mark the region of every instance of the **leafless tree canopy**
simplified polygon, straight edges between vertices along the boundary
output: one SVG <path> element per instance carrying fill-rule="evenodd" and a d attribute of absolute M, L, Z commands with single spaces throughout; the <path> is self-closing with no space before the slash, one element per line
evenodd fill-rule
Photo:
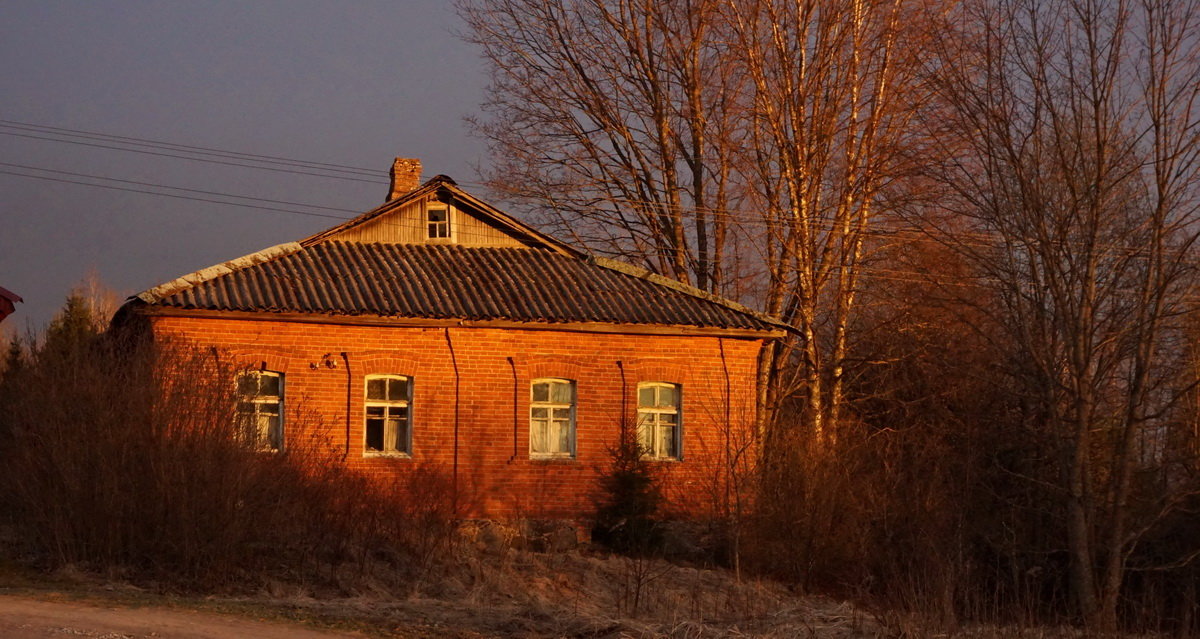
<path fill-rule="evenodd" d="M 849 0 L 800 2 L 704 0 L 677 2 L 582 0 L 508 0 L 500 2 L 462 2 L 459 6 L 492 69 L 493 85 L 477 130 L 491 143 L 496 165 L 489 183 L 518 203 L 549 216 L 559 228 L 593 250 L 624 257 L 697 287 L 748 300 L 800 328 L 800 338 L 771 353 L 762 376 L 779 381 L 764 406 L 775 407 L 796 391 L 805 397 L 807 423 L 818 432 L 838 418 L 859 267 L 871 221 L 882 213 L 879 192 L 900 174 L 910 115 L 921 102 L 914 43 L 926 36 L 913 18 L 926 9 L 917 2 Z"/>
<path fill-rule="evenodd" d="M 700 288 L 746 300 L 797 328 L 795 336 L 770 346 L 762 364 L 762 408 L 771 419 L 765 449 L 810 470 L 821 453 L 797 462 L 796 434 L 829 447 L 850 446 L 860 424 L 891 430 L 907 423 L 936 428 L 910 406 L 943 412 L 942 423 L 993 423 L 994 431 L 971 442 L 1001 442 L 1023 456 L 1021 463 L 979 458 L 1031 490 L 1013 513 L 1044 512 L 1062 540 L 1030 530 L 1024 547 L 1068 556 L 1067 583 L 1078 612 L 1094 627 L 1112 628 L 1129 568 L 1152 569 L 1136 552 L 1194 496 L 1196 418 L 1194 295 L 1198 223 L 1200 6 L 1172 0 L 964 0 L 960 2 L 905 0 L 689 0 L 460 0 L 459 9 L 491 67 L 493 82 L 478 131 L 493 147 L 492 185 L 518 205 L 546 216 L 585 247 L 631 260 Z M 779 506 L 781 522 L 811 521 L 821 500 L 804 471 L 763 494 L 796 501 L 794 510 Z M 987 531 L 981 536 L 1016 564 L 1017 542 L 997 543 Z M 954 379 L 931 363 L 950 368 L 972 379 Z"/>
<path fill-rule="evenodd" d="M 1081 611 L 1092 625 L 1114 628 L 1126 561 L 1142 533 L 1183 496 L 1166 444 L 1182 425 L 1178 407 L 1189 387 L 1184 359 L 1197 233 L 1198 86 L 1197 9 L 1192 3 L 1001 0 L 968 4 L 963 14 L 972 38 L 946 42 L 939 59 L 958 62 L 939 66 L 935 84 L 946 108 L 932 129 L 946 151 L 947 163 L 933 172 L 946 189 L 938 204 L 965 224 L 965 232 L 944 238 L 975 265 L 983 282 L 998 294 L 991 314 L 1015 360 L 1009 370 L 1028 399 L 1024 423 L 1047 434 L 1061 477 L 1052 478 L 1065 500 L 1071 587 Z M 1139 498 L 1134 478 L 1150 481 L 1154 488 Z"/>

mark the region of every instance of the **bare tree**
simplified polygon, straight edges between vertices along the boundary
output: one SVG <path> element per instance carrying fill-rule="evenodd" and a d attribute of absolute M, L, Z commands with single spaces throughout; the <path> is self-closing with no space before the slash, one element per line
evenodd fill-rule
<path fill-rule="evenodd" d="M 802 2 L 709 0 L 503 0 L 487 3 L 462 0 L 459 6 L 492 69 L 492 84 L 478 131 L 490 142 L 496 165 L 489 183 L 523 204 L 551 212 L 562 228 L 591 249 L 635 260 L 656 271 L 706 290 L 741 297 L 800 329 L 800 339 L 772 350 L 764 360 L 761 388 L 775 391 L 760 404 L 774 408 L 792 396 L 803 397 L 803 421 L 817 434 L 838 421 L 844 400 L 843 379 L 866 234 L 880 212 L 880 191 L 897 176 L 910 113 L 921 103 L 913 52 L 925 21 L 909 19 L 922 5 L 912 0 L 806 0 Z"/>
<path fill-rule="evenodd" d="M 867 237 L 882 212 L 881 190 L 905 174 L 903 149 L 910 141 L 909 119 L 924 103 L 923 88 L 915 71 L 915 52 L 928 35 L 920 26 L 918 3 L 899 0 L 763 1 L 729 4 L 739 56 L 750 82 L 753 102 L 749 120 L 748 182 L 758 198 L 766 231 L 762 247 L 769 276 L 764 305 L 769 313 L 797 326 L 801 333 L 793 357 L 788 348 L 779 349 L 766 363 L 778 377 L 794 363 L 798 383 L 776 387 L 798 389 L 804 397 L 803 420 L 819 438 L 838 426 L 845 401 L 844 377 Z"/>
<path fill-rule="evenodd" d="M 1179 382 L 1184 322 L 1194 268 L 1191 256 L 1197 236 L 1200 145 L 1197 137 L 1200 60 L 1196 5 L 1165 0 L 1098 1 L 985 0 L 968 4 L 961 16 L 967 38 L 944 41 L 932 74 L 946 108 L 930 126 L 951 159 L 935 168 L 947 191 L 941 205 L 968 222 L 967 232 L 951 238 L 952 245 L 971 259 L 999 301 L 989 311 L 1004 333 L 992 336 L 1014 351 L 1010 371 L 1029 400 L 1028 425 L 1047 434 L 1060 476 L 1042 478 L 1055 486 L 1062 504 L 1070 566 L 1069 581 L 1081 614 L 1091 627 L 1113 629 L 1128 557 L 1140 536 L 1172 499 L 1137 491 L 1133 477 L 1161 468 L 1151 443 L 1160 439 L 1188 384 Z M 1180 488 L 1161 476 L 1155 488 L 1165 492 Z"/>
<path fill-rule="evenodd" d="M 461 1 L 458 7 L 471 29 L 468 39 L 480 46 L 492 69 L 492 82 L 484 108 L 491 118 L 477 122 L 477 131 L 489 141 L 495 163 L 488 185 L 513 199 L 551 214 L 560 229 L 594 251 L 635 259 L 650 269 L 711 292 L 720 289 L 732 276 L 727 272 L 729 211 L 741 203 L 743 187 L 734 178 L 734 151 L 744 143 L 737 121 L 742 90 L 718 31 L 720 0 L 659 1 L 655 0 L 503 0 L 496 2 Z"/>

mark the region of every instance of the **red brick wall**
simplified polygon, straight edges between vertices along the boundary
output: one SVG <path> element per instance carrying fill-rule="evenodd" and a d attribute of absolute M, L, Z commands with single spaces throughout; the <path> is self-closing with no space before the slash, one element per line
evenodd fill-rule
<path fill-rule="evenodd" d="M 682 385 L 683 460 L 654 462 L 662 470 L 672 508 L 702 514 L 725 493 L 726 450 L 744 449 L 753 438 L 755 368 L 761 340 L 690 336 L 619 335 L 547 330 L 386 327 L 182 317 L 153 317 L 154 334 L 177 336 L 202 347 L 217 346 L 238 364 L 282 372 L 285 377 L 285 442 L 310 433 L 298 433 L 298 424 L 308 424 L 342 453 L 349 442 L 346 464 L 357 471 L 386 476 L 425 466 L 455 474 L 455 365 L 458 377 L 457 419 L 458 423 L 457 481 L 461 517 L 520 518 L 587 518 L 594 510 L 597 477 L 609 465 L 608 449 L 616 442 L 621 419 L 632 420 L 636 410 L 636 385 L 644 381 L 670 382 Z M 373 374 L 397 374 L 412 377 L 412 458 L 364 456 L 364 376 Z M 576 382 L 576 457 L 570 460 L 531 460 L 529 450 L 530 380 L 541 377 L 567 378 Z M 754 451 L 742 450 L 747 462 Z"/>

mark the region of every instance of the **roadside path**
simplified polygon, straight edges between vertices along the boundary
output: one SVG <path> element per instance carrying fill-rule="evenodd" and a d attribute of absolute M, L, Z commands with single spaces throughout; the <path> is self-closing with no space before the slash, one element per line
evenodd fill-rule
<path fill-rule="evenodd" d="M 253 620 L 215 613 L 152 607 L 123 607 L 77 602 L 56 602 L 0 594 L 0 639 L 214 639 L 237 638 L 270 639 L 343 639 L 364 637 L 359 633 L 341 633 L 315 630 L 299 625 Z"/>

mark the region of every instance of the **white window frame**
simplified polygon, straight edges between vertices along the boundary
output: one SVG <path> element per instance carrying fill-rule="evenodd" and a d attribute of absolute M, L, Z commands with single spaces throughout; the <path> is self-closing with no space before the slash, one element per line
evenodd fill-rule
<path fill-rule="evenodd" d="M 644 457 L 655 460 L 678 461 L 683 459 L 682 385 L 668 382 L 640 382 L 637 386 L 637 417 L 638 441 L 642 448 Z M 663 450 L 662 431 L 669 427 L 673 432 L 673 450 Z M 660 389 L 669 388 L 674 391 L 675 404 L 665 404 L 660 401 Z M 642 398 L 643 390 L 653 389 L 654 400 L 652 405 L 643 405 Z M 672 417 L 675 424 L 670 424 L 666 417 Z"/>
<path fill-rule="evenodd" d="M 531 459 L 574 459 L 576 452 L 576 416 L 577 394 L 575 381 L 561 378 L 537 378 L 530 382 L 529 444 Z M 551 449 L 551 436 L 554 431 L 554 423 L 565 421 L 560 417 L 555 417 L 555 411 L 568 411 L 565 426 L 567 430 L 567 450 Z M 554 401 L 554 385 L 565 385 L 569 390 L 569 402 Z M 546 400 L 535 399 L 536 387 L 540 384 L 549 384 Z M 543 429 L 542 438 L 546 450 L 537 450 L 535 444 L 538 429 Z M 539 417 L 538 411 L 547 411 Z"/>
<path fill-rule="evenodd" d="M 454 212 L 454 208 L 450 204 L 437 201 L 426 202 L 424 215 L 425 231 L 426 240 L 453 242 L 455 237 Z M 438 222 L 433 221 L 429 218 L 434 211 L 441 211 L 445 213 L 445 220 Z M 438 226 L 440 230 L 444 230 L 445 234 L 434 234 L 434 224 Z"/>
<path fill-rule="evenodd" d="M 236 377 L 237 410 L 239 435 L 250 448 L 263 452 L 281 452 L 285 445 L 284 403 L 285 391 L 285 376 L 281 372 L 265 370 L 249 370 L 240 372 Z M 274 395 L 262 393 L 262 377 L 277 378 L 278 394 Z M 253 396 L 242 392 L 244 379 L 254 377 L 257 390 Z M 276 419 L 274 430 L 271 423 L 272 416 Z"/>
<path fill-rule="evenodd" d="M 411 457 L 413 422 L 412 406 L 413 388 L 413 377 L 395 374 L 366 375 L 363 385 L 364 392 L 363 435 L 363 455 L 370 457 Z M 396 400 L 387 398 L 381 399 L 373 399 L 368 396 L 371 380 L 403 381 L 405 390 L 403 398 Z M 402 440 L 396 448 L 390 451 L 387 447 L 387 417 L 390 410 L 404 408 L 404 431 Z M 383 449 L 373 449 L 368 447 L 370 413 L 372 408 L 382 408 L 384 420 L 383 429 Z"/>

